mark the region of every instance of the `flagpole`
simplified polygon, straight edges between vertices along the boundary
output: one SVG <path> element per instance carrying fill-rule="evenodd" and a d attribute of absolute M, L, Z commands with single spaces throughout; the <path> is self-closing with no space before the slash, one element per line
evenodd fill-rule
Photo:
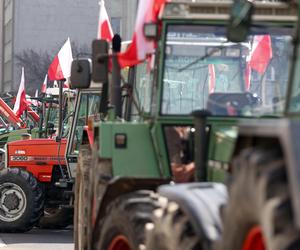
<path fill-rule="evenodd" d="M 98 40 L 100 38 L 101 32 L 101 11 L 104 5 L 104 0 L 100 0 L 98 3 L 99 7 L 99 18 L 98 23 L 97 36 L 96 36 Z"/>
<path fill-rule="evenodd" d="M 58 136 L 56 137 L 56 141 L 59 142 L 61 141 L 62 132 L 63 124 L 62 125 L 63 121 L 63 88 L 64 80 L 60 80 L 58 81 L 59 89 L 59 117 L 58 132 Z"/>
<path fill-rule="evenodd" d="M 120 36 L 116 34 L 113 39 L 112 46 L 113 44 L 112 69 L 112 83 L 110 86 L 110 101 L 112 106 L 114 106 L 116 117 L 122 118 L 122 107 L 121 80 L 121 69 L 118 60 L 117 54 L 120 52 L 121 48 L 121 43 L 122 41 Z"/>

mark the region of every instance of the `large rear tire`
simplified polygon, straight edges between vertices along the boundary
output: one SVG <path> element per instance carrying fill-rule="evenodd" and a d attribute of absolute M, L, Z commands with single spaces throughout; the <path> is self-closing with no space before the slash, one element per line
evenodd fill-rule
<path fill-rule="evenodd" d="M 141 246 L 145 246 L 145 224 L 152 221 L 152 213 L 154 209 L 158 208 L 159 205 L 158 200 L 158 195 L 153 192 L 145 190 L 138 191 L 124 195 L 111 202 L 111 203 L 107 208 L 105 217 L 101 221 L 96 231 L 100 233 L 99 235 L 94 235 L 94 245 L 93 249 L 102 250 L 115 250 L 119 249 L 126 250 L 139 250 Z"/>
<path fill-rule="evenodd" d="M 30 173 L 24 170 L 16 168 L 8 168 L 0 171 L 0 231 L 8 233 L 23 232 L 29 231 L 39 220 L 43 213 L 44 205 L 44 196 L 41 188 L 35 177 Z"/>
<path fill-rule="evenodd" d="M 283 158 L 281 152 L 259 149 L 246 149 L 233 162 L 233 180 L 229 188 L 229 200 L 222 213 L 224 225 L 224 229 L 221 240 L 216 244 L 215 249 L 222 250 L 250 250 L 254 249 L 269 250 L 293 250 L 300 249 L 300 234 L 295 228 L 293 222 L 293 216 L 290 199 L 286 171 Z"/>
<path fill-rule="evenodd" d="M 179 207 L 175 202 L 169 202 L 165 199 L 160 199 L 161 208 L 154 211 L 153 216 L 153 223 L 146 224 L 146 233 L 147 237 L 146 242 L 146 250 L 203 250 L 200 240 L 196 234 L 188 218 Z"/>
<path fill-rule="evenodd" d="M 82 145 L 80 149 L 76 171 L 75 189 L 75 193 L 74 216 L 75 214 L 74 227 L 75 249 L 80 250 L 88 249 L 87 248 L 89 237 L 87 230 L 89 222 L 88 210 L 90 206 L 91 201 L 90 196 L 90 188 L 92 165 L 91 160 L 92 162 L 92 155 L 90 145 Z"/>

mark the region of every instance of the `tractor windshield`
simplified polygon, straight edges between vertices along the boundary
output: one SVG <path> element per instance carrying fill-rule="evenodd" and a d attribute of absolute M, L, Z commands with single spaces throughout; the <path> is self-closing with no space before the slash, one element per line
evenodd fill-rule
<path fill-rule="evenodd" d="M 167 28 L 166 38 L 161 113 L 165 115 L 188 115 L 194 110 L 207 109 L 215 116 L 247 116 L 280 115 L 284 109 L 289 67 L 289 59 L 292 50 L 291 41 L 292 31 L 290 27 L 256 27 L 251 29 L 250 35 L 244 43 L 235 43 L 227 42 L 224 26 L 170 25 Z"/>
<path fill-rule="evenodd" d="M 77 104 L 75 105 L 78 105 L 75 116 L 73 124 L 75 124 L 75 125 L 70 143 L 71 145 L 71 154 L 76 155 L 78 155 L 80 146 L 82 143 L 83 133 L 84 129 L 88 124 L 88 120 L 93 118 L 93 122 L 100 119 L 99 115 L 100 101 L 100 93 L 80 93 Z"/>

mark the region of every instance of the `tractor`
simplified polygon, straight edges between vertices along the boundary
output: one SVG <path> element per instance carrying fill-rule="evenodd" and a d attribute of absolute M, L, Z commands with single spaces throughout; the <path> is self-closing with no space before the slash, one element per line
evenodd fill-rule
<path fill-rule="evenodd" d="M 283 165 L 291 160 L 290 156 L 295 152 L 288 140 L 296 137 L 294 124 L 281 117 L 286 114 L 286 107 L 290 105 L 291 95 L 295 94 L 290 84 L 295 80 L 295 70 L 298 41 L 293 35 L 293 31 L 298 24 L 299 8 L 294 2 L 289 3 L 273 2 L 267 3 L 243 1 L 235 1 L 231 9 L 226 35 L 229 41 L 236 43 L 244 43 L 250 40 L 255 42 L 258 36 L 263 40 L 271 27 L 287 28 L 276 43 L 276 33 L 269 33 L 271 37 L 272 57 L 268 63 L 263 78 L 268 78 L 268 72 L 274 71 L 274 78 L 268 84 L 263 79 L 256 86 L 256 91 L 260 88 L 265 91 L 257 92 L 261 100 L 255 119 L 239 119 L 238 125 L 222 133 L 219 139 L 220 153 L 228 152 L 226 161 L 216 162 L 211 162 L 210 157 L 212 131 L 209 127 L 211 116 L 208 104 L 205 110 L 194 111 L 195 145 L 194 149 L 196 169 L 196 175 L 199 182 L 179 185 L 163 185 L 158 189 L 162 202 L 161 207 L 153 212 L 153 222 L 146 225 L 145 229 L 147 236 L 145 250 L 174 249 L 252 250 L 263 249 L 281 250 L 286 249 L 299 249 L 299 232 L 297 227 L 293 222 L 293 208 L 287 181 L 290 176 L 296 177 L 296 172 L 289 173 L 289 168 L 285 169 Z M 223 181 L 227 186 L 217 182 L 209 175 L 213 169 L 218 169 L 228 176 Z M 256 82 L 255 75 L 260 72 L 253 62 L 255 55 L 253 50 L 249 63 L 252 64 L 251 85 L 255 86 Z M 281 42 L 286 39 L 290 39 L 290 45 L 293 50 L 282 54 Z M 268 101 L 265 97 L 283 88 L 287 90 L 281 92 L 279 100 L 274 96 Z M 260 17 L 260 13 L 273 13 L 273 15 L 265 15 Z M 269 47 L 265 46 L 261 53 L 266 53 Z M 281 111 L 281 115 L 277 117 L 278 107 Z M 208 155 L 202 152 L 208 147 Z M 268 102 L 272 111 L 268 113 Z M 247 114 L 245 109 L 240 115 Z M 259 26 L 262 30 L 256 30 Z M 288 66 L 283 69 L 283 65 Z M 281 85 L 284 80 L 285 84 Z"/>
<path fill-rule="evenodd" d="M 107 95 L 101 95 L 109 91 L 99 83 L 91 83 L 89 78 L 91 69 L 89 60 L 78 59 L 73 62 L 72 67 L 71 88 L 76 90 L 76 98 L 74 104 L 74 91 L 70 90 L 63 91 L 61 81 L 59 86 L 58 103 L 49 101 L 47 109 L 53 111 L 48 113 L 44 120 L 49 121 L 43 134 L 44 138 L 28 139 L 9 142 L 5 145 L 4 156 L 4 169 L 0 171 L 0 193 L 3 198 L 0 204 L 0 232 L 25 232 L 36 226 L 43 228 L 63 228 L 73 223 L 73 207 L 74 201 L 73 196 L 75 185 L 77 161 L 83 160 L 78 156 L 80 150 L 88 149 L 92 143 L 93 138 L 90 124 L 99 121 L 106 112 Z M 127 79 L 129 74 L 126 68 L 122 72 L 123 79 Z M 89 77 L 78 79 L 77 75 Z"/>
<path fill-rule="evenodd" d="M 8 104 L 7 104 L 12 97 L 0 99 L 0 113 L 2 118 L 1 120 L 5 127 L 0 135 L 0 148 L 3 148 L 7 142 L 15 141 L 22 139 L 22 135 L 30 134 L 31 138 L 46 138 L 52 134 L 57 126 L 57 122 L 58 118 L 57 114 L 58 108 L 58 88 L 48 88 L 45 94 L 41 97 L 35 98 L 35 101 L 39 103 L 38 107 L 34 110 L 28 105 L 25 114 L 25 119 L 18 118 Z M 66 90 L 64 91 L 70 92 L 69 97 L 64 99 L 66 100 L 72 96 L 71 92 Z"/>
<path fill-rule="evenodd" d="M 0 173 L 0 191 L 1 195 L 0 214 L 0 232 L 24 232 L 30 230 L 33 226 L 37 225 L 41 227 L 64 227 L 72 223 L 72 212 L 66 214 L 65 210 L 60 209 L 59 205 L 62 200 L 70 199 L 72 189 L 72 185 L 66 182 L 68 178 L 68 172 L 66 168 L 65 151 L 70 123 L 69 121 L 73 114 L 74 98 L 74 91 L 69 90 L 65 91 L 61 88 L 60 94 L 54 93 L 56 89 L 48 89 L 48 94 L 39 100 L 43 105 L 43 113 L 39 128 L 31 129 L 32 133 L 18 134 L 14 138 L 8 133 L 8 139 L 13 140 L 7 142 L 4 146 L 4 150 L 1 152 L 2 162 Z M 65 188 L 69 193 L 62 192 Z M 46 201 L 50 200 L 50 205 Z M 31 136 L 33 133 L 36 137 Z"/>
<path fill-rule="evenodd" d="M 81 150 L 77 168 L 78 175 L 75 193 L 75 249 L 114 249 L 134 250 L 147 247 L 145 233 L 153 232 L 153 241 L 160 245 L 154 245 L 152 249 L 194 249 L 203 247 L 196 236 L 200 231 L 207 245 L 219 237 L 220 219 L 216 210 L 208 211 L 210 207 L 221 207 L 227 200 L 226 187 L 222 184 L 207 184 L 206 181 L 225 182 L 230 176 L 230 161 L 238 133 L 238 122 L 243 121 L 248 122 L 269 116 L 275 121 L 283 115 L 288 76 L 287 72 L 290 66 L 288 57 L 292 49 L 292 33 L 296 19 L 294 10 L 281 3 L 258 3 L 254 17 L 259 23 L 272 22 L 272 27 L 255 25 L 250 36 L 243 42 L 228 42 L 226 35 L 231 3 L 226 1 L 171 1 L 166 4 L 159 21 L 161 28 L 154 24 L 147 24 L 144 28 L 144 35 L 149 39 L 158 39 L 158 46 L 155 52 L 155 63 L 152 71 L 147 70 L 147 63 L 143 63 L 135 67 L 134 79 L 128 93 L 130 102 L 125 104 L 110 96 L 111 105 L 107 117 L 93 124 L 93 144 L 90 150 Z M 107 76 L 109 56 L 103 41 L 94 42 L 92 78 L 95 82 L 99 81 L 111 87 L 110 95 L 117 96 L 122 96 L 121 87 L 114 82 L 110 83 Z M 204 212 L 197 218 L 203 218 L 210 223 L 205 229 L 198 225 L 194 228 L 178 205 L 169 207 L 169 202 L 197 201 L 198 195 L 200 199 L 197 205 L 207 202 L 206 191 L 209 197 L 215 197 L 209 206 L 202 205 Z M 262 40 L 262 46 L 269 48 L 267 56 L 256 52 L 260 66 L 259 70 L 248 73 L 252 62 L 257 66 L 252 56 Z M 165 218 L 170 224 L 160 218 L 169 211 L 183 224 L 174 226 L 170 221 L 172 217 Z M 170 183 L 173 191 L 162 193 L 156 191 L 161 185 Z M 188 189 L 176 189 L 181 182 L 196 182 Z M 180 237 L 194 237 L 191 241 L 174 242 Z M 117 64 L 111 78 L 116 79 L 118 75 Z M 125 107 L 131 106 L 129 115 L 124 116 Z M 164 231 L 156 231 L 161 220 Z M 185 230 L 173 233 L 172 229 Z M 191 212 L 190 206 L 186 206 L 187 212 Z M 157 212 L 157 221 L 152 214 Z"/>

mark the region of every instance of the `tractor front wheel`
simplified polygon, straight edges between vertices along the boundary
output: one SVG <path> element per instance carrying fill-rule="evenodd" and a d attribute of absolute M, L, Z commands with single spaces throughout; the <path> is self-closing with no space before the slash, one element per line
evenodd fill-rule
<path fill-rule="evenodd" d="M 14 232 L 25 232 L 30 230 L 38 221 L 43 213 L 44 205 L 44 198 L 42 190 L 39 184 L 32 174 L 24 170 L 16 168 L 8 168 L 0 171 L 0 231 L 9 233 Z"/>
<path fill-rule="evenodd" d="M 89 145 L 82 145 L 80 149 L 76 171 L 75 192 L 74 215 L 75 213 L 74 228 L 75 250 L 83 250 L 88 248 L 88 243 L 90 239 L 90 235 L 88 233 L 89 226 L 91 222 L 90 214 L 92 195 L 92 185 L 93 181 L 92 176 L 93 166 L 92 152 Z"/>
<path fill-rule="evenodd" d="M 154 192 L 144 190 L 138 191 L 129 194 L 123 195 L 112 202 L 108 208 L 106 214 L 102 220 L 98 225 L 99 227 L 97 231 L 100 235 L 94 235 L 94 245 L 96 245 L 95 249 L 102 250 L 139 250 L 141 246 L 144 246 L 145 242 L 145 232 L 144 230 L 145 224 L 151 222 L 152 214 L 153 210 L 157 208 L 159 204 L 158 201 L 158 197 Z"/>

